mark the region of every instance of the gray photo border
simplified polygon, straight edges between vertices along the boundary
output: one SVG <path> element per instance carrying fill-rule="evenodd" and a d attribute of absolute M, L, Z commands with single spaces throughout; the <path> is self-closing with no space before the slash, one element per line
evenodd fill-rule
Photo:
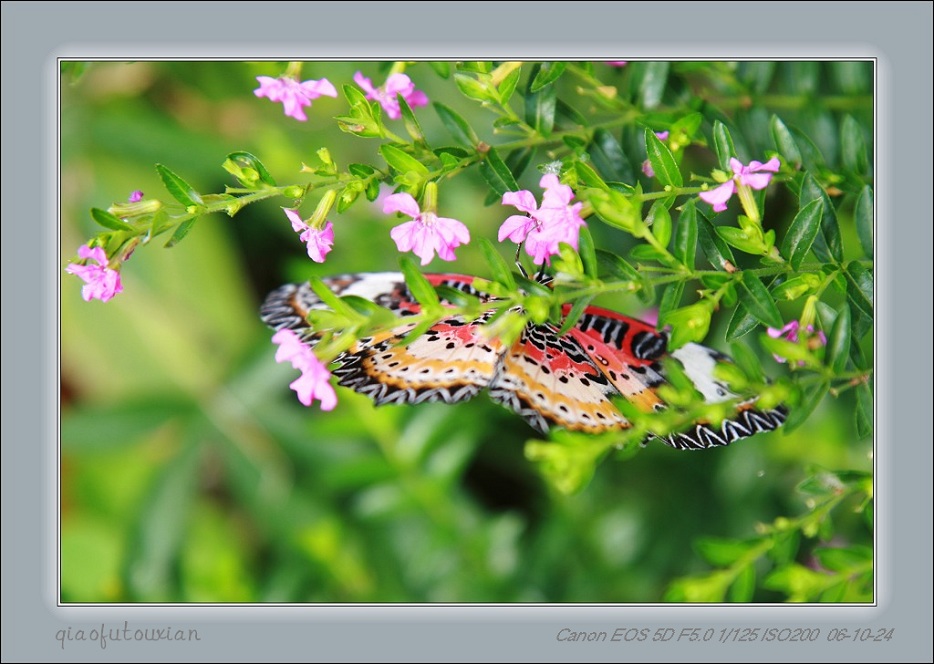
<path fill-rule="evenodd" d="M 2 643 L 3 661 L 164 661 L 173 657 L 203 661 L 302 660 L 349 661 L 591 660 L 734 661 L 806 659 L 810 661 L 931 661 L 931 404 L 930 282 L 916 280 L 931 264 L 932 5 L 928 2 L 852 3 L 512 3 L 208 3 L 204 2 L 64 3 L 2 3 L 2 151 L 3 213 L 2 308 Z M 58 293 L 61 268 L 58 255 L 57 58 L 328 58 L 351 59 L 434 58 L 482 59 L 755 58 L 873 58 L 877 61 L 876 249 L 876 425 L 877 445 L 888 452 L 877 459 L 877 603 L 873 606 L 472 606 L 59 606 L 57 599 Z M 587 631 L 698 629 L 701 641 L 562 643 L 555 637 L 562 628 Z M 815 642 L 703 642 L 707 629 L 738 628 L 821 628 Z M 200 640 L 59 642 L 58 636 L 70 628 L 91 637 L 95 630 L 196 630 Z M 891 641 L 827 640 L 833 628 L 850 634 L 894 627 Z"/>

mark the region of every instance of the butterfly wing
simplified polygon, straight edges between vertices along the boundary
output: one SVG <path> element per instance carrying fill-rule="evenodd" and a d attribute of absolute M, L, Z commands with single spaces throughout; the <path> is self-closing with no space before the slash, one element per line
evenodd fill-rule
<path fill-rule="evenodd" d="M 474 397 L 490 383 L 503 348 L 499 340 L 487 338 L 481 333 L 486 314 L 473 321 L 456 315 L 441 320 L 408 345 L 398 343 L 414 328 L 414 324 L 404 322 L 405 317 L 420 311 L 419 304 L 410 297 L 402 273 L 365 273 L 324 279 L 324 283 L 338 295 L 357 295 L 386 307 L 400 315 L 400 325 L 378 335 L 362 338 L 335 359 L 332 373 L 338 378 L 338 384 L 370 396 L 376 404 L 439 401 L 453 403 Z M 305 342 L 314 345 L 318 338 L 307 322 L 307 314 L 314 309 L 327 309 L 308 284 L 289 284 L 269 294 L 261 310 L 262 320 L 275 329 L 294 329 Z M 433 285 L 446 285 L 471 294 L 479 294 L 471 288 L 472 276 L 436 274 L 426 276 Z"/>
<path fill-rule="evenodd" d="M 694 387 L 709 404 L 738 399 L 724 383 L 715 377 L 715 368 L 718 363 L 731 361 L 729 357 L 713 349 L 694 343 L 687 344 L 671 352 L 667 352 L 667 335 L 648 323 L 597 307 L 588 307 L 569 333 L 584 349 L 620 394 L 643 411 L 661 410 L 668 406 L 659 395 L 657 388 L 668 381 L 662 358 L 677 362 Z M 755 407 L 755 398 L 739 403 L 734 414 L 717 425 L 699 421 L 686 431 L 673 433 L 660 439 L 678 449 L 698 449 L 725 445 L 758 432 L 773 430 L 782 424 L 787 413 L 784 407 L 762 410 Z"/>

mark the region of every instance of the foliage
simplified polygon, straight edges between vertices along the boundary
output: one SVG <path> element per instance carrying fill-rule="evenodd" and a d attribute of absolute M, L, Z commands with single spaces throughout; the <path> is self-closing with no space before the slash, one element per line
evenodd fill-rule
<path fill-rule="evenodd" d="M 376 81 L 406 72 L 432 103 L 370 98 L 351 84 L 355 63 L 291 63 L 286 71 L 330 77 L 343 99 L 316 99 L 303 125 L 251 94 L 257 76 L 283 73 L 275 63 L 85 63 L 62 71 L 63 251 L 67 256 L 90 235 L 123 277 L 124 292 L 108 304 L 80 302 L 77 279 L 63 275 L 62 592 L 64 601 L 775 601 L 872 601 L 871 491 L 873 265 L 872 70 L 869 62 L 633 62 L 621 68 L 601 63 L 425 63 L 361 64 Z M 722 378 L 733 388 L 791 408 L 784 430 L 714 451 L 691 454 L 640 444 L 647 434 L 723 414 L 673 381 L 670 410 L 642 418 L 626 433 L 596 436 L 557 432 L 548 440 L 531 439 L 525 424 L 488 402 L 373 408 L 369 401 L 344 391 L 333 414 L 307 413 L 284 394 L 288 369 L 274 365 L 268 337 L 255 316 L 258 299 L 281 282 L 344 272 L 392 270 L 399 265 L 379 199 L 390 189 L 420 199 L 423 210 L 455 217 L 469 227 L 472 241 L 457 248 L 458 272 L 478 275 L 473 287 L 498 298 L 494 333 L 507 340 L 529 322 L 555 321 L 594 302 L 623 312 L 658 307 L 659 324 L 671 327 L 671 348 L 695 341 L 725 349 L 737 361 Z M 573 190 L 587 224 L 578 244 L 556 243 L 550 259 L 551 289 L 509 269 L 513 248 L 490 242 L 512 209 L 499 207 L 505 193 L 534 188 L 545 172 Z M 327 336 L 316 352 L 328 361 L 357 338 L 394 325 L 381 308 L 333 298 L 334 315 L 316 322 Z M 334 246 L 323 267 L 311 264 L 283 214 L 267 202 L 310 211 L 305 230 L 334 221 Z M 421 328 L 450 313 L 411 260 L 401 262 L 410 289 L 423 305 Z M 139 188 L 144 199 L 102 207 L 98 202 Z M 725 212 L 715 214 L 706 200 L 716 191 L 729 194 Z M 702 573 L 686 551 L 691 544 L 716 570 Z M 479 303 L 466 296 L 453 304 L 463 313 L 477 313 Z M 759 167 L 775 158 L 781 166 L 761 184 Z M 768 335 L 794 320 L 798 335 Z M 149 251 L 157 240 L 172 252 Z M 218 211 L 237 222 L 222 227 Z"/>

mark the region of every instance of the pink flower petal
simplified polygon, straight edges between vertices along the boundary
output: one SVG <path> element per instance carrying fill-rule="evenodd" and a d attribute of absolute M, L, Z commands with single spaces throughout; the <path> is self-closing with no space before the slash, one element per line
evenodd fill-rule
<path fill-rule="evenodd" d="M 735 191 L 735 182 L 731 179 L 712 190 L 700 193 L 699 198 L 705 202 L 712 205 L 715 212 L 721 212 L 727 209 L 727 203 Z"/>
<path fill-rule="evenodd" d="M 415 247 L 420 223 L 416 221 L 410 221 L 399 225 L 393 228 L 390 232 L 390 236 L 395 242 L 399 251 L 404 253 L 410 251 Z"/>
<path fill-rule="evenodd" d="M 383 213 L 390 214 L 400 212 L 415 219 L 419 217 L 421 212 L 417 202 L 410 194 L 402 192 L 390 195 L 384 200 L 383 209 Z"/>
<path fill-rule="evenodd" d="M 502 242 L 507 238 L 518 244 L 525 240 L 529 232 L 536 228 L 537 224 L 536 220 L 528 216 L 520 215 L 514 215 L 507 218 L 500 227 L 498 234 L 498 241 Z"/>
<path fill-rule="evenodd" d="M 505 205 L 511 205 L 526 213 L 532 213 L 538 210 L 537 202 L 532 192 L 525 190 L 521 190 L 516 192 L 507 192 L 503 195 L 502 202 Z"/>

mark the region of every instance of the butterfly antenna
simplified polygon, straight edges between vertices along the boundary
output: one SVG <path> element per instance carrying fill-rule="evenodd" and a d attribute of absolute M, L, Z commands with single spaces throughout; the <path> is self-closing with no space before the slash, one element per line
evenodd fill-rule
<path fill-rule="evenodd" d="M 522 264 L 520 260 L 520 255 L 523 244 L 523 242 L 520 242 L 517 247 L 517 250 L 515 258 L 515 264 L 522 276 L 528 279 L 529 275 Z"/>

